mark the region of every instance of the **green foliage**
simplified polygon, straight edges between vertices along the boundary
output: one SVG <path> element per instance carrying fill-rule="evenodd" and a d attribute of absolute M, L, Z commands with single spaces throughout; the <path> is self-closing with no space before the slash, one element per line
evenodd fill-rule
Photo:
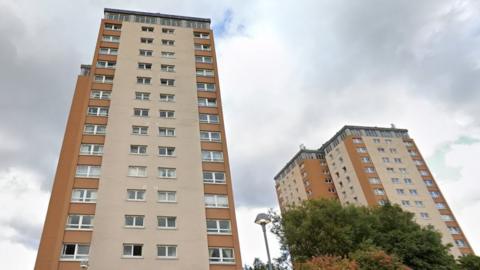
<path fill-rule="evenodd" d="M 396 256 L 392 256 L 381 250 L 373 248 L 366 248 L 368 249 L 358 250 L 351 254 L 350 256 L 359 266 L 361 270 L 404 270 L 410 268 L 405 267 Z"/>
<path fill-rule="evenodd" d="M 342 207 L 339 202 L 332 200 L 309 200 L 302 205 L 288 211 L 281 217 L 274 214 L 272 232 L 278 236 L 282 245 L 283 259 L 286 260 L 289 253 L 298 262 L 304 262 L 318 256 L 336 256 L 341 257 L 358 256 L 359 262 L 368 262 L 367 257 L 361 255 L 360 251 L 374 248 L 385 251 L 385 255 L 391 254 L 393 267 L 397 267 L 395 262 L 402 263 L 414 269 L 431 270 L 439 270 L 456 269 L 455 260 L 448 252 L 450 246 L 444 246 L 441 241 L 441 235 L 430 227 L 424 228 L 413 222 L 413 214 L 404 211 L 398 206 L 387 205 L 382 207 L 371 208 L 351 206 Z M 380 269 L 403 269 L 401 268 L 376 268 Z"/>
<path fill-rule="evenodd" d="M 471 255 L 466 255 L 461 257 L 458 259 L 459 269 L 462 270 L 480 270 L 480 257 L 470 254 Z"/>

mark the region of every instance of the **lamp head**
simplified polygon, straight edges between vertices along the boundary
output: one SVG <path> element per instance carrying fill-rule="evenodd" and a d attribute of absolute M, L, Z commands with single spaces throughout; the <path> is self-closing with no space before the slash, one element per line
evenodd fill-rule
<path fill-rule="evenodd" d="M 271 219 L 269 215 L 264 213 L 259 213 L 261 214 L 258 214 L 255 220 L 255 223 L 263 226 L 264 225 L 265 225 L 271 222 Z"/>

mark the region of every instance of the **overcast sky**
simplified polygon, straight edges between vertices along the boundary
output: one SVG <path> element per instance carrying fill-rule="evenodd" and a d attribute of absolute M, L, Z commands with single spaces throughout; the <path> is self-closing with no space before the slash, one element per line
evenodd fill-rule
<path fill-rule="evenodd" d="M 261 230 L 253 222 L 256 213 L 277 205 L 272 178 L 303 144 L 311 148 L 317 148 L 345 124 L 387 126 L 393 123 L 398 127 L 407 128 L 419 146 L 475 251 L 480 253 L 480 190 L 478 168 L 480 152 L 480 7 L 479 1 L 389 1 L 379 0 L 345 1 L 340 0 L 320 1 L 248 0 L 234 1 L 180 0 L 122 1 L 0 0 L 0 113 L 0 181 L 2 214 L 0 220 L 0 260 L 4 269 L 29 269 L 33 267 L 69 108 L 80 64 L 91 63 L 99 25 L 105 7 L 213 18 L 226 127 L 233 177 L 243 261 L 251 264 L 254 257 L 266 257 L 261 241 Z M 278 255 L 278 246 L 271 235 L 273 255 Z"/>

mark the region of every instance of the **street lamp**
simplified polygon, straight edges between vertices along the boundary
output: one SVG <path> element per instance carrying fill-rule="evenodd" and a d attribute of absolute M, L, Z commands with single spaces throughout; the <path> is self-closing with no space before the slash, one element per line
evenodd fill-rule
<path fill-rule="evenodd" d="M 259 213 L 261 214 L 258 214 L 255 220 L 255 223 L 261 225 L 264 237 L 267 253 L 269 270 L 272 270 L 272 266 L 269 249 L 266 233 L 266 224 L 270 223 L 271 221 L 271 219 L 269 215 L 264 213 Z"/>

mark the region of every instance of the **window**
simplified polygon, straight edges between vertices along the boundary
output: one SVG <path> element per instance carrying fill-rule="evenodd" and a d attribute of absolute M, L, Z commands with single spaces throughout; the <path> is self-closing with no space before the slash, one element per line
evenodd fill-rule
<path fill-rule="evenodd" d="M 139 51 L 139 55 L 142 56 L 151 57 L 153 55 L 153 51 L 151 50 L 140 49 Z"/>
<path fill-rule="evenodd" d="M 137 228 L 138 227 L 143 228 L 144 226 L 144 216 L 142 215 L 125 215 L 125 224 L 124 222 L 125 227 L 133 227 Z"/>
<path fill-rule="evenodd" d="M 143 245 L 141 244 L 123 244 L 123 257 L 142 257 L 142 253 Z"/>
<path fill-rule="evenodd" d="M 169 147 L 162 146 L 158 147 L 159 151 L 159 155 L 162 156 L 175 156 L 175 147 Z"/>
<path fill-rule="evenodd" d="M 352 140 L 354 144 L 359 144 L 363 143 L 363 140 L 360 138 L 353 138 Z"/>
<path fill-rule="evenodd" d="M 424 180 L 425 185 L 428 186 L 433 186 L 433 180 Z"/>
<path fill-rule="evenodd" d="M 391 144 L 392 142 L 392 140 L 390 139 L 385 139 L 385 141 L 387 144 Z"/>
<path fill-rule="evenodd" d="M 365 167 L 364 169 L 365 173 L 374 173 L 375 172 L 375 168 L 373 167 Z"/>
<path fill-rule="evenodd" d="M 160 110 L 159 113 L 160 118 L 175 118 L 175 111 L 171 110 Z"/>
<path fill-rule="evenodd" d="M 120 39 L 120 37 L 118 36 L 105 35 L 102 37 L 102 41 L 107 42 L 119 43 Z"/>
<path fill-rule="evenodd" d="M 391 148 L 389 149 L 390 153 L 394 154 L 397 153 L 397 149 L 395 148 Z"/>
<path fill-rule="evenodd" d="M 198 105 L 202 107 L 216 107 L 217 105 L 216 99 L 214 98 L 198 98 Z"/>
<path fill-rule="evenodd" d="M 130 154 L 145 155 L 147 152 L 147 145 L 130 145 Z"/>
<path fill-rule="evenodd" d="M 175 135 L 175 130 L 176 129 L 172 128 L 159 127 L 159 136 L 164 137 L 174 137 Z"/>
<path fill-rule="evenodd" d="M 377 195 L 385 195 L 385 193 L 383 189 L 382 189 L 376 188 L 378 189 L 374 189 L 374 194 Z"/>
<path fill-rule="evenodd" d="M 147 32 L 154 32 L 154 27 L 152 27 L 142 26 L 141 29 L 142 31 Z"/>
<path fill-rule="evenodd" d="M 362 164 L 363 163 L 370 163 L 371 161 L 372 160 L 368 157 L 361 157 Z M 343 159 L 340 160 L 341 159 L 338 159 L 342 162 L 343 162 Z"/>
<path fill-rule="evenodd" d="M 209 33 L 198 32 L 194 32 L 194 38 L 207 39 L 209 39 Z"/>
<path fill-rule="evenodd" d="M 94 189 L 73 189 L 71 198 L 71 202 L 78 203 L 91 203 L 96 202 L 97 195 L 97 191 Z"/>
<path fill-rule="evenodd" d="M 175 53 L 173 52 L 162 51 L 161 53 L 161 57 L 166 58 L 175 58 Z"/>
<path fill-rule="evenodd" d="M 176 196 L 176 191 L 159 191 L 157 192 L 158 198 L 158 202 L 166 202 L 170 203 L 175 202 L 177 201 Z"/>
<path fill-rule="evenodd" d="M 228 208 L 228 199 L 226 195 L 209 194 L 205 194 L 205 206 L 208 208 Z"/>
<path fill-rule="evenodd" d="M 405 146 L 410 147 L 414 146 L 413 145 L 413 143 L 408 141 L 406 141 L 404 142 Z"/>
<path fill-rule="evenodd" d="M 135 99 L 138 100 L 150 100 L 150 93 L 148 92 L 135 92 Z"/>
<path fill-rule="evenodd" d="M 459 247 L 467 247 L 467 245 L 465 241 L 461 239 L 456 239 L 454 240 L 456 245 Z"/>
<path fill-rule="evenodd" d="M 163 178 L 176 178 L 176 169 L 174 168 L 169 168 L 159 167 L 158 170 L 158 177 Z"/>
<path fill-rule="evenodd" d="M 417 196 L 418 194 L 417 190 L 415 189 L 410 189 L 409 191 L 410 195 Z"/>
<path fill-rule="evenodd" d="M 162 44 L 162 45 L 167 46 L 174 46 L 175 42 L 176 41 L 172 40 L 163 39 L 161 40 Z"/>
<path fill-rule="evenodd" d="M 424 212 L 421 212 L 419 213 L 421 218 L 424 219 L 429 219 L 430 218 L 428 213 Z"/>
<path fill-rule="evenodd" d="M 89 230 L 93 228 L 93 222 L 94 216 L 92 215 L 69 215 L 67 219 L 66 229 L 68 229 Z"/>
<path fill-rule="evenodd" d="M 369 178 L 369 183 L 372 184 L 380 184 L 381 182 L 379 178 Z"/>
<path fill-rule="evenodd" d="M 400 182 L 399 178 L 391 178 L 391 182 L 394 184 L 400 184 Z"/>
<path fill-rule="evenodd" d="M 421 176 L 428 176 L 429 175 L 428 171 L 424 170 L 421 170 L 419 171 Z"/>
<path fill-rule="evenodd" d="M 377 148 L 378 152 L 382 152 L 381 153 L 385 152 L 385 149 L 381 147 Z"/>
<path fill-rule="evenodd" d="M 453 221 L 453 217 L 450 215 L 441 215 L 441 219 L 444 221 Z"/>
<path fill-rule="evenodd" d="M 103 145 L 97 144 L 81 144 L 80 147 L 80 155 L 102 155 L 103 153 Z"/>
<path fill-rule="evenodd" d="M 418 207 L 422 208 L 426 206 L 424 204 L 423 201 L 415 201 L 415 205 Z"/>
<path fill-rule="evenodd" d="M 194 46 L 195 50 L 204 51 L 211 51 L 211 46 L 207 44 L 201 44 L 195 43 Z"/>
<path fill-rule="evenodd" d="M 448 229 L 451 234 L 460 234 L 460 229 L 459 227 L 449 226 L 448 225 Z"/>
<path fill-rule="evenodd" d="M 404 183 L 408 185 L 412 185 L 413 183 L 413 181 L 409 178 L 404 178 Z"/>
<path fill-rule="evenodd" d="M 137 84 L 141 84 L 146 85 L 151 84 L 151 78 L 149 77 L 137 77 Z"/>
<path fill-rule="evenodd" d="M 387 166 L 386 171 L 390 173 L 394 173 L 394 168 L 388 167 Z"/>
<path fill-rule="evenodd" d="M 199 117 L 200 123 L 204 123 L 217 124 L 219 123 L 219 117 L 218 115 L 206 114 L 200 114 Z"/>
<path fill-rule="evenodd" d="M 141 43 L 148 44 L 152 44 L 153 42 L 153 38 L 141 38 L 140 41 Z"/>
<path fill-rule="evenodd" d="M 160 79 L 160 82 L 162 86 L 174 86 L 175 84 L 175 80 L 173 79 Z"/>
<path fill-rule="evenodd" d="M 146 191 L 142 189 L 127 189 L 127 200 L 132 201 L 145 201 L 145 193 Z"/>
<path fill-rule="evenodd" d="M 396 189 L 396 193 L 399 195 L 404 195 L 405 194 L 404 189 Z"/>
<path fill-rule="evenodd" d="M 168 28 L 162 28 L 162 33 L 167 34 L 174 34 L 174 29 Z"/>
<path fill-rule="evenodd" d="M 375 143 L 380 143 L 381 142 L 380 139 L 376 138 L 374 138 L 373 141 Z"/>
<path fill-rule="evenodd" d="M 157 256 L 161 258 L 176 258 L 177 256 L 177 246 L 173 245 L 157 245 Z"/>
<path fill-rule="evenodd" d="M 403 174 L 406 174 L 407 172 L 406 168 L 399 168 L 399 172 Z"/>
<path fill-rule="evenodd" d="M 430 194 L 432 198 L 436 198 L 440 197 L 440 193 L 437 191 L 429 191 Z"/>
<path fill-rule="evenodd" d="M 195 61 L 198 63 L 207 63 L 209 64 L 213 62 L 212 59 L 212 57 L 208 56 L 195 56 Z"/>
<path fill-rule="evenodd" d="M 80 244 L 64 244 L 62 249 L 61 258 L 63 260 L 84 260 L 88 259 L 90 245 Z"/>
<path fill-rule="evenodd" d="M 402 200 L 401 202 L 402 206 L 408 207 L 411 206 L 410 201 L 406 200 Z"/>
<path fill-rule="evenodd" d="M 389 163 L 390 161 L 391 160 L 387 157 L 383 157 L 382 160 L 384 163 Z"/>
<path fill-rule="evenodd" d="M 175 95 L 171 94 L 160 94 L 160 101 L 163 102 L 175 102 Z"/>
<path fill-rule="evenodd" d="M 385 200 L 379 200 L 378 202 L 378 206 L 379 205 L 383 206 L 386 205 L 387 201 Z"/>
<path fill-rule="evenodd" d="M 207 232 L 210 234 L 231 234 L 232 232 L 232 228 L 230 222 L 230 220 L 212 219 L 207 219 Z"/>
<path fill-rule="evenodd" d="M 93 99 L 98 99 L 109 100 L 111 96 L 111 91 L 110 91 L 92 90 L 90 94 L 90 98 Z"/>
<path fill-rule="evenodd" d="M 118 49 L 114 48 L 100 48 L 99 53 L 99 54 L 108 55 L 117 55 L 118 53 Z"/>
<path fill-rule="evenodd" d="M 401 158 L 394 158 L 394 162 L 397 163 L 402 163 L 402 162 Z"/>
<path fill-rule="evenodd" d="M 367 153 L 367 148 L 363 147 L 357 147 L 356 149 L 357 153 Z"/>
<path fill-rule="evenodd" d="M 223 172 L 205 171 L 203 173 L 203 179 L 204 183 L 209 183 L 222 184 L 226 183 L 225 177 L 225 173 Z"/>
<path fill-rule="evenodd" d="M 153 69 L 152 68 L 152 64 L 150 63 L 138 63 L 138 69 L 149 70 Z"/>
<path fill-rule="evenodd" d="M 148 127 L 146 126 L 132 126 L 132 134 L 137 135 L 147 135 L 148 131 Z"/>
<path fill-rule="evenodd" d="M 112 61 L 97 61 L 96 67 L 99 68 L 115 68 L 116 64 L 116 62 Z"/>
<path fill-rule="evenodd" d="M 128 166 L 128 176 L 133 177 L 147 177 L 147 167 L 145 166 Z"/>
<path fill-rule="evenodd" d="M 161 71 L 166 72 L 175 72 L 175 66 L 173 65 L 168 65 L 162 64 L 161 67 Z"/>
<path fill-rule="evenodd" d="M 233 263 L 235 262 L 234 253 L 232 248 L 209 248 L 209 261 L 212 263 Z"/>
<path fill-rule="evenodd" d="M 108 107 L 88 107 L 87 114 L 87 115 L 92 116 L 101 116 L 105 117 L 108 116 Z"/>
<path fill-rule="evenodd" d="M 222 162 L 224 161 L 223 156 L 223 152 L 217 151 L 202 151 L 202 161 L 211 162 Z"/>
<path fill-rule="evenodd" d="M 106 126 L 104 125 L 86 124 L 84 127 L 84 134 L 93 135 L 102 135 L 106 134 Z"/>
<path fill-rule="evenodd" d="M 168 216 L 158 216 L 157 219 L 157 224 L 158 228 L 165 229 L 175 229 L 176 227 L 176 217 Z"/>
<path fill-rule="evenodd" d="M 121 30 L 121 24 L 113 24 L 107 23 L 104 25 L 104 29 L 107 30 L 112 30 L 116 31 Z"/>
<path fill-rule="evenodd" d="M 200 131 L 200 139 L 203 141 L 219 142 L 221 141 L 221 137 L 220 132 L 206 131 Z"/>
<path fill-rule="evenodd" d="M 446 209 L 447 208 L 445 203 L 435 203 L 436 208 L 439 209 Z"/>
<path fill-rule="evenodd" d="M 409 155 L 413 157 L 418 155 L 417 154 L 414 150 L 413 150 L 408 150 Z"/>
<path fill-rule="evenodd" d="M 196 73 L 197 76 L 212 77 L 214 76 L 214 71 L 209 69 L 198 69 L 197 68 Z"/>
<path fill-rule="evenodd" d="M 100 168 L 102 168 L 100 166 L 88 165 L 77 165 L 76 172 L 76 177 L 93 178 L 99 178 L 101 170 Z"/>
<path fill-rule="evenodd" d="M 143 117 L 148 117 L 149 111 L 149 109 L 138 108 L 134 108 L 134 116 Z"/>

